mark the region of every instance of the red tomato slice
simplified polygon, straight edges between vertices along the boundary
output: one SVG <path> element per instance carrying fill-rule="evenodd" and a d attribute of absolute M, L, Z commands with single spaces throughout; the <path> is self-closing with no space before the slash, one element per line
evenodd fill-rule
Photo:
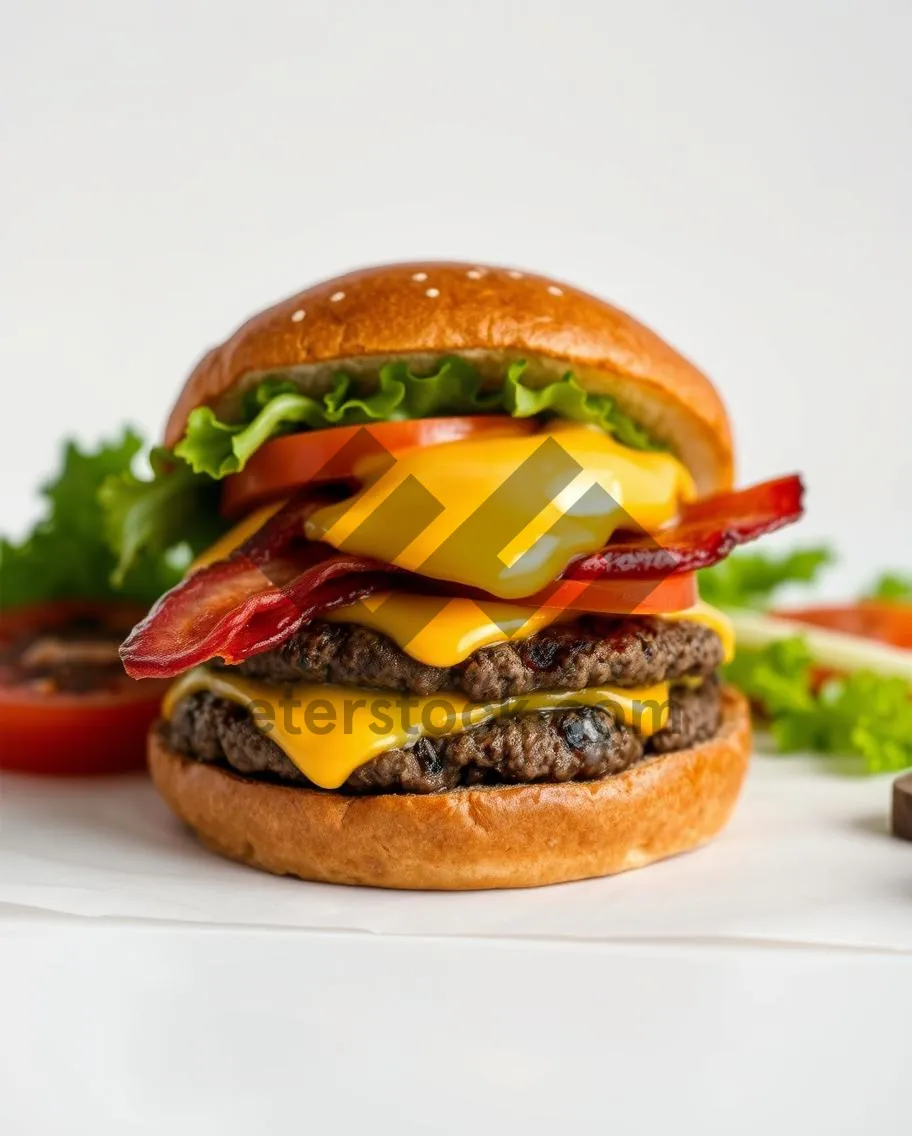
<path fill-rule="evenodd" d="M 110 774 L 144 767 L 147 731 L 158 714 L 166 681 L 135 681 L 124 674 L 106 682 L 103 688 L 77 692 L 46 691 L 34 683 L 15 681 L 15 664 L 5 663 L 0 674 L 0 769 L 52 775 Z M 68 601 L 34 605 L 0 613 L 0 652 L 32 629 L 48 632 L 61 631 L 72 621 L 89 618 L 112 628 L 128 627 L 145 613 L 132 605 L 84 601 Z"/>
<path fill-rule="evenodd" d="M 617 579 L 590 580 L 558 580 L 553 586 L 526 602 L 533 605 L 590 612 L 641 616 L 681 611 L 696 604 L 699 599 L 695 573 L 683 573 L 657 581 Z"/>
<path fill-rule="evenodd" d="M 382 460 L 389 454 L 411 447 L 437 445 L 472 437 L 502 437 L 533 433 L 539 424 L 533 419 L 516 419 L 501 415 L 433 418 L 334 428 L 290 434 L 268 442 L 255 453 L 242 472 L 225 478 L 222 496 L 222 512 L 229 517 L 237 516 L 267 502 L 285 497 L 305 485 L 350 479 L 356 465 L 372 460 Z"/>
<path fill-rule="evenodd" d="M 880 641 L 901 648 L 912 649 L 912 605 L 888 601 L 864 600 L 853 604 L 833 605 L 776 611 L 777 615 L 808 624 Z"/>

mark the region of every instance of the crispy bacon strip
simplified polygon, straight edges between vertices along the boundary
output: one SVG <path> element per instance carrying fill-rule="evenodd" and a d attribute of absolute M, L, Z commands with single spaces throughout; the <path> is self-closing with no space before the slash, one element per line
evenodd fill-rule
<path fill-rule="evenodd" d="M 127 672 L 134 677 L 171 677 L 217 656 L 233 664 L 282 644 L 310 619 L 379 591 L 406 586 L 415 591 L 445 589 L 448 594 L 479 594 L 475 591 L 424 579 L 385 563 L 341 553 L 325 544 L 307 541 L 302 532 L 309 513 L 336 498 L 310 490 L 291 500 L 228 558 L 199 569 L 162 597 L 122 645 L 120 654 Z M 654 539 L 647 534 L 620 536 L 604 549 L 575 563 L 563 578 L 575 581 L 602 579 L 655 580 L 703 568 L 723 559 L 734 547 L 794 521 L 801 515 L 802 485 L 797 475 L 687 505 L 680 522 Z"/>
<path fill-rule="evenodd" d="M 294 498 L 227 558 L 195 571 L 158 600 L 145 618 L 134 628 L 119 650 L 125 669 L 133 678 L 172 677 L 217 655 L 232 664 L 276 646 L 288 639 L 304 622 L 321 613 L 390 587 L 397 569 L 369 559 L 342 554 L 324 544 L 307 541 L 303 534 L 304 521 L 318 508 L 338 498 L 311 492 Z"/>
<path fill-rule="evenodd" d="M 803 511 L 803 485 L 799 476 L 792 475 L 744 489 L 698 500 L 685 506 L 679 522 L 652 537 L 648 533 L 620 534 L 603 549 L 576 562 L 564 575 L 573 580 L 599 579 L 607 577 L 625 579 L 657 579 L 706 568 L 722 560 L 738 546 L 772 532 L 799 519 Z"/>

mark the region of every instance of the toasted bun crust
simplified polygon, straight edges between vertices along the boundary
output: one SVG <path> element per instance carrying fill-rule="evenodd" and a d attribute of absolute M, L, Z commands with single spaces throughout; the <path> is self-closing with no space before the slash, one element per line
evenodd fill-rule
<path fill-rule="evenodd" d="M 170 752 L 157 729 L 150 734 L 149 763 L 153 781 L 169 806 L 211 849 L 226 856 L 272 872 L 318 881 L 408 889 L 462 890 L 534 886 L 618 873 L 694 848 L 714 837 L 730 817 L 747 767 L 751 737 L 748 705 L 739 692 L 724 690 L 723 725 L 715 738 L 703 745 L 653 759 L 601 781 L 466 789 L 434 795 L 387 795 L 356 797 L 263 783 Z"/>
<path fill-rule="evenodd" d="M 732 445 L 727 413 L 711 381 L 645 326 L 617 308 L 585 292 L 541 276 L 500 268 L 458 263 L 415 263 L 365 268 L 313 286 L 247 321 L 222 345 L 209 351 L 189 377 L 167 423 L 165 443 L 173 446 L 183 434 L 189 412 L 203 404 L 229 412 L 237 405 L 238 393 L 263 373 L 294 368 L 294 379 L 307 391 L 324 391 L 336 367 L 371 373 L 387 358 L 414 357 L 418 365 L 452 352 L 467 355 L 488 375 L 506 358 L 527 358 L 542 382 L 572 368 L 580 382 L 593 391 L 612 395 L 627 412 L 671 446 L 689 468 L 703 493 L 729 489 L 733 478 Z"/>

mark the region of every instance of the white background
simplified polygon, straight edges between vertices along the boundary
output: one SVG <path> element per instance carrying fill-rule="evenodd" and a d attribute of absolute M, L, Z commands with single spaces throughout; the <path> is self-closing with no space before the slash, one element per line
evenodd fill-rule
<path fill-rule="evenodd" d="M 907 497 L 912 474 L 908 332 L 912 279 L 912 8 L 902 0 L 798 0 L 673 2 L 418 0 L 257 3 L 5 0 L 2 34 L 2 179 L 0 183 L 0 369 L 5 397 L 2 527 L 21 527 L 33 508 L 33 484 L 55 461 L 58 435 L 72 430 L 88 440 L 128 419 L 156 431 L 194 359 L 253 311 L 323 276 L 366 262 L 411 257 L 474 258 L 538 269 L 592 288 L 638 314 L 707 370 L 723 390 L 736 423 L 743 479 L 803 469 L 810 489 L 808 518 L 797 540 L 832 539 L 845 557 L 831 590 L 863 584 L 878 567 L 912 563 Z"/>
<path fill-rule="evenodd" d="M 912 564 L 909 324 L 912 293 L 912 10 L 906 0 L 793 0 L 612 3 L 607 0 L 238 2 L 0 1 L 0 380 L 3 392 L 0 529 L 21 529 L 35 509 L 34 484 L 53 465 L 62 433 L 93 440 L 128 419 L 154 432 L 195 358 L 253 311 L 324 275 L 385 258 L 451 257 L 517 264 L 588 286 L 641 316 L 712 375 L 730 403 L 745 481 L 800 468 L 810 484 L 809 515 L 797 540 L 834 540 L 844 559 L 829 588 L 851 590 L 883 567 Z M 5 798 L 19 825 L 2 826 L 8 870 L 0 938 L 2 1126 L 12 1136 L 53 1131 L 230 1133 L 286 1124 L 345 1130 L 363 1090 L 372 1127 L 462 1132 L 520 1119 L 533 1130 L 655 1131 L 904 1131 L 898 1081 L 907 1059 L 911 993 L 906 849 L 885 836 L 886 782 L 838 783 L 814 766 L 760 763 L 731 830 L 712 850 L 617 881 L 495 900 L 500 941 L 400 938 L 368 925 L 365 911 L 408 912 L 393 895 L 359 901 L 356 893 L 264 880 L 198 853 L 144 787 L 70 802 L 19 787 Z M 506 937 L 532 905 L 534 911 L 594 913 L 599 942 L 510 944 Z M 226 930 L 227 913 L 254 894 L 268 924 L 275 903 L 297 930 Z M 158 888 L 198 920 L 191 928 L 147 920 Z M 311 904 L 371 933 L 305 932 Z M 452 897 L 445 923 L 480 907 Z M 628 941 L 636 923 L 659 937 L 651 946 Z"/>

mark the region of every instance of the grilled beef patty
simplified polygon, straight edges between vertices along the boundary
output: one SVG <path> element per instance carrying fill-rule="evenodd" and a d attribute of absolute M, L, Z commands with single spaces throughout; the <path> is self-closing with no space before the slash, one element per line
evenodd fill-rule
<path fill-rule="evenodd" d="M 384 635 L 359 625 L 313 621 L 280 647 L 247 660 L 236 669 L 243 674 L 276 685 L 292 682 L 326 683 L 402 691 L 426 696 L 441 691 L 460 691 L 473 701 L 485 702 L 542 690 L 576 690 L 603 685 L 630 687 L 711 675 L 724 659 L 719 636 L 700 623 L 645 617 L 584 616 L 572 622 L 553 625 L 525 640 L 480 649 L 463 662 L 448 669 L 419 663 Z"/>
<path fill-rule="evenodd" d="M 714 677 L 696 687 L 672 689 L 669 724 L 647 740 L 619 722 L 606 709 L 585 707 L 531 713 L 494 719 L 458 734 L 422 737 L 409 746 L 392 749 L 355 770 L 339 791 L 354 794 L 393 792 L 428 793 L 474 785 L 590 780 L 618 773 L 650 754 L 662 754 L 706 741 L 718 731 L 721 713 L 720 690 Z M 170 721 L 161 724 L 167 746 L 199 761 L 224 763 L 237 772 L 306 787 L 311 785 L 276 743 L 257 729 L 246 710 L 204 691 L 180 700 Z"/>

